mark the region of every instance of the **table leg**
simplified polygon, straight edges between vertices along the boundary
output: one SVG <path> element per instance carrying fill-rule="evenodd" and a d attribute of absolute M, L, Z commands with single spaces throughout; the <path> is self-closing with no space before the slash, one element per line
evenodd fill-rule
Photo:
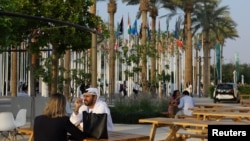
<path fill-rule="evenodd" d="M 154 124 L 153 123 L 150 131 L 150 141 L 154 141 L 156 130 L 157 126 Z"/>
<path fill-rule="evenodd" d="M 179 126 L 171 125 L 173 126 L 169 126 L 170 131 L 165 141 L 171 141 L 176 139 L 176 135 L 177 131 L 181 128 Z"/>

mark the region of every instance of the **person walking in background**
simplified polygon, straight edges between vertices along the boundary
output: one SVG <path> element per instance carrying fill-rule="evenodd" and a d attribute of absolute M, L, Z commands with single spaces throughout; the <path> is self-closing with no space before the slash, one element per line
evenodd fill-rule
<path fill-rule="evenodd" d="M 192 116 L 192 111 L 188 109 L 190 108 L 193 108 L 194 106 L 194 101 L 192 97 L 190 96 L 188 91 L 186 90 L 184 90 L 182 94 L 183 95 L 180 99 L 180 104 L 179 102 L 178 107 L 180 110 L 176 113 L 175 118 L 178 118 L 178 115 L 181 115 Z"/>
<path fill-rule="evenodd" d="M 75 108 L 73 113 L 71 114 L 70 121 L 76 126 L 83 128 L 83 124 L 82 122 L 83 114 L 82 116 L 83 111 L 87 111 L 89 114 L 90 112 L 99 114 L 103 113 L 107 113 L 107 127 L 108 131 L 112 131 L 113 129 L 113 124 L 111 114 L 110 115 L 110 110 L 106 103 L 99 99 L 100 95 L 100 94 L 97 88 L 88 88 L 87 87 L 86 92 L 83 93 L 83 97 L 81 98 L 77 98 L 75 102 Z"/>
<path fill-rule="evenodd" d="M 139 82 L 135 82 L 133 86 L 133 90 L 135 98 L 138 94 L 139 90 L 139 88 L 140 87 L 138 83 Z"/>
<path fill-rule="evenodd" d="M 178 111 L 179 110 L 178 107 L 177 107 L 180 102 L 180 91 L 179 90 L 175 90 L 173 93 L 173 94 L 170 98 L 170 102 L 168 106 L 168 111 L 169 117 L 173 118 Z"/>
<path fill-rule="evenodd" d="M 123 95 L 124 97 L 127 96 L 127 87 L 126 80 L 124 80 L 123 84 L 122 87 L 123 85 L 122 91 L 123 89 Z"/>
<path fill-rule="evenodd" d="M 51 96 L 45 108 L 44 109 L 43 114 L 36 117 L 35 116 L 34 125 L 34 141 L 68 141 L 68 136 L 70 133 L 71 138 L 76 141 L 82 141 L 86 136 L 84 133 L 73 124 L 70 121 L 69 117 L 67 116 L 66 109 L 66 99 L 64 95 L 62 94 L 57 93 L 52 95 Z"/>

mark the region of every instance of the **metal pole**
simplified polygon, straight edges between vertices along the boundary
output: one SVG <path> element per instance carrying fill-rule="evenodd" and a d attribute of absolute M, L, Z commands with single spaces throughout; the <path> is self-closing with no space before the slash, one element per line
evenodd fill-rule
<path fill-rule="evenodd" d="M 199 55 L 199 77 L 198 75 L 199 79 L 198 78 L 199 84 L 198 82 L 199 85 L 199 90 L 198 94 L 199 92 L 199 97 L 201 97 L 201 57 Z"/>

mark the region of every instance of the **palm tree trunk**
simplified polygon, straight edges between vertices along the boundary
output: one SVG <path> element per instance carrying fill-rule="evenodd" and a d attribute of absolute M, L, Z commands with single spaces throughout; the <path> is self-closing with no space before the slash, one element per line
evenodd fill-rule
<path fill-rule="evenodd" d="M 156 52 L 157 54 L 156 50 L 157 52 L 156 39 L 156 17 L 158 14 L 157 8 L 154 8 L 156 9 L 152 9 L 150 12 L 150 15 L 152 19 L 152 45 L 153 47 L 151 53 L 153 53 L 152 57 L 151 58 L 151 84 L 156 84 Z M 156 87 L 152 87 L 151 89 L 151 93 L 155 93 L 156 91 Z"/>
<path fill-rule="evenodd" d="M 12 61 L 11 66 L 11 83 L 10 87 L 11 91 L 11 96 L 17 96 L 17 52 L 15 51 L 11 53 L 11 63 Z M 16 50 L 16 47 L 12 47 L 13 50 Z"/>
<path fill-rule="evenodd" d="M 142 69 L 141 73 L 142 85 L 142 92 L 146 93 L 147 91 L 147 56 L 146 39 L 146 30 L 147 16 L 147 12 L 149 7 L 149 3 L 148 0 L 140 0 L 140 10 L 142 13 L 142 35 L 141 40 L 142 50 L 141 54 L 142 53 L 141 67 Z"/>
<path fill-rule="evenodd" d="M 91 86 L 93 87 L 97 87 L 97 38 L 96 34 L 92 33 L 91 32 L 92 37 L 91 44 L 91 65 L 90 63 L 91 67 Z M 96 0 L 93 0 L 93 4 L 90 8 L 90 13 L 94 14 L 95 16 L 96 12 Z"/>
<path fill-rule="evenodd" d="M 206 96 L 207 98 L 208 94 L 208 86 L 209 86 L 208 81 L 209 77 L 208 79 L 208 72 L 209 74 L 208 70 L 209 72 L 208 66 L 209 68 L 208 64 L 209 66 L 208 60 L 209 62 L 209 47 L 208 43 L 209 39 L 209 34 L 207 33 L 210 33 L 206 31 L 205 34 L 205 41 L 203 50 L 204 52 L 204 57 L 203 72 L 203 80 L 204 92 L 204 96 Z"/>
<path fill-rule="evenodd" d="M 110 36 L 109 45 L 109 82 L 110 80 L 109 85 L 109 93 L 110 95 L 114 95 L 115 89 L 115 59 L 114 52 L 115 40 L 114 23 L 114 15 L 116 12 L 117 6 L 115 0 L 110 0 L 109 4 L 108 2 L 108 6 L 109 20 L 110 20 L 109 23 Z"/>
<path fill-rule="evenodd" d="M 186 26 L 187 24 L 186 29 L 187 27 L 186 32 L 186 37 L 185 54 L 185 76 L 184 80 L 185 84 L 191 83 L 192 84 L 193 73 L 192 60 L 192 41 L 191 24 L 191 8 L 186 8 L 185 11 L 186 15 L 185 18 L 187 19 L 185 19 L 187 23 L 186 22 Z"/>

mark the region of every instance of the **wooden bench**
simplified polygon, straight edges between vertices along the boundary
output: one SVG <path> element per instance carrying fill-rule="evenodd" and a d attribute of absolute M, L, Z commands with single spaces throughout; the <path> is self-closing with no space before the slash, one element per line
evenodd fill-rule
<path fill-rule="evenodd" d="M 243 106 L 250 106 L 250 94 L 240 94 L 240 104 Z"/>
<path fill-rule="evenodd" d="M 191 115 L 193 116 L 182 115 L 178 115 L 177 118 L 182 119 L 197 119 L 197 116 Z"/>
<path fill-rule="evenodd" d="M 177 133 L 176 136 L 177 140 L 176 138 L 176 141 L 185 141 L 190 138 L 198 138 L 202 140 L 203 140 L 208 138 L 207 134 L 202 134 L 188 133 Z"/>
<path fill-rule="evenodd" d="M 166 117 L 171 117 L 171 115 L 167 112 L 162 112 L 160 113 Z M 174 116 L 173 115 L 173 117 L 174 117 Z"/>
<path fill-rule="evenodd" d="M 17 128 L 17 133 L 23 135 L 28 135 L 29 136 L 29 140 L 27 141 L 34 141 L 33 130 L 30 128 L 19 128 L 18 130 Z"/>

